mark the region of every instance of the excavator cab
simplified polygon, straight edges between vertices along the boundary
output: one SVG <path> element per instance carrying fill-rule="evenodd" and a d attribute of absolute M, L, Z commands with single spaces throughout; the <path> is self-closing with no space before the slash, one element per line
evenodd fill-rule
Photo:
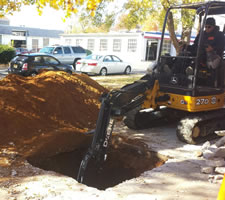
<path fill-rule="evenodd" d="M 218 60 L 217 66 L 213 68 L 208 65 L 207 56 L 204 56 L 202 52 L 207 44 L 204 44 L 203 37 L 205 24 L 208 17 L 212 17 L 216 19 L 217 24 L 216 28 L 223 30 L 223 17 L 225 17 L 225 2 L 210 2 L 206 3 L 201 3 L 177 6 L 172 6 L 167 12 L 165 19 L 163 28 L 158 60 L 158 76 L 160 87 L 160 91 L 180 95 L 184 97 L 187 96 L 194 98 L 196 106 L 192 104 L 190 105 L 186 104 L 184 99 L 179 102 L 175 102 L 176 106 L 172 104 L 167 106 L 171 107 L 180 109 L 192 112 L 206 111 L 221 108 L 223 107 L 224 79 L 224 63 L 222 59 Z M 185 22 L 189 25 L 192 24 L 192 29 L 185 31 L 189 32 L 188 37 L 183 37 L 184 41 L 179 41 L 179 43 L 185 43 L 186 48 L 179 50 L 172 49 L 166 50 L 166 45 L 168 46 L 167 38 L 165 36 L 167 22 L 170 20 L 171 15 L 180 15 L 182 20 L 182 15 L 186 16 L 188 15 L 190 19 L 193 19 L 193 22 Z M 198 48 L 193 52 L 188 50 L 187 46 L 190 46 L 197 34 L 199 34 Z M 179 34 L 175 35 L 175 39 L 179 40 L 182 36 L 175 30 Z M 208 100 L 203 98 L 205 96 L 209 96 Z M 181 24 L 176 25 L 178 30 Z M 210 104 L 210 96 L 213 100 Z M 218 99 L 222 99 L 219 102 Z M 200 96 L 202 100 L 199 99 Z M 215 98 L 216 104 L 214 101 Z"/>

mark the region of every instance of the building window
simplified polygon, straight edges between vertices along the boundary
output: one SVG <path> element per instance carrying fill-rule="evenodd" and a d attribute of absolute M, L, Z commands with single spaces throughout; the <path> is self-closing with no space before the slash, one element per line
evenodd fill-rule
<path fill-rule="evenodd" d="M 76 39 L 76 46 L 81 46 L 82 40 L 83 39 Z"/>
<path fill-rule="evenodd" d="M 94 44 L 95 40 L 93 39 L 88 39 L 87 49 L 90 50 L 92 50 L 93 52 L 94 48 Z"/>
<path fill-rule="evenodd" d="M 49 45 L 49 38 L 43 38 L 43 45 L 44 47 Z"/>
<path fill-rule="evenodd" d="M 38 51 L 38 39 L 32 39 L 32 49 L 36 51 Z"/>
<path fill-rule="evenodd" d="M 12 31 L 12 35 L 17 36 L 26 36 L 26 31 Z"/>
<path fill-rule="evenodd" d="M 164 40 L 163 43 L 162 51 L 162 55 L 169 54 L 170 54 L 171 48 L 171 41 L 169 40 Z"/>
<path fill-rule="evenodd" d="M 107 39 L 100 39 L 100 49 L 98 50 L 103 51 L 107 51 Z"/>
<path fill-rule="evenodd" d="M 72 44 L 72 39 L 65 39 L 65 44 L 70 45 Z"/>
<path fill-rule="evenodd" d="M 114 39 L 113 42 L 113 51 L 116 52 L 120 52 L 121 50 L 121 39 Z"/>
<path fill-rule="evenodd" d="M 128 39 L 128 52 L 136 52 L 137 46 L 137 40 L 135 39 Z"/>

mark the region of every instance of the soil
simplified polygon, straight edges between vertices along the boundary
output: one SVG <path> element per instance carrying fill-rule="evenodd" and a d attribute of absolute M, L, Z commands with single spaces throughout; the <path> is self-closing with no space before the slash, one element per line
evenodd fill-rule
<path fill-rule="evenodd" d="M 35 77 L 26 77 L 10 74 L 0 81 L 0 125 L 1 129 L 0 134 L 0 167 L 7 169 L 16 165 L 23 165 L 25 160 L 29 157 L 36 157 L 40 158 L 54 155 L 60 152 L 70 151 L 82 145 L 89 144 L 91 138 L 84 135 L 87 131 L 94 128 L 100 106 L 99 99 L 100 95 L 107 90 L 97 83 L 85 75 L 77 74 L 70 75 L 64 72 L 52 72 L 48 71 L 40 74 Z M 6 179 L 2 169 L 0 181 Z"/>

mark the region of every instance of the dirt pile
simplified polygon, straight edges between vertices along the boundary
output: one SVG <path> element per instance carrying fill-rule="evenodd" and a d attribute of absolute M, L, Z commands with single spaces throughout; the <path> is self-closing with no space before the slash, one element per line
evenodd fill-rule
<path fill-rule="evenodd" d="M 34 77 L 25 77 L 14 75 L 9 75 L 0 81 L 0 144 L 1 154 L 8 150 L 18 152 L 19 155 L 25 158 L 29 156 L 49 156 L 61 152 L 72 150 L 75 146 L 85 142 L 87 138 L 83 133 L 95 127 L 97 116 L 100 105 L 99 100 L 100 95 L 107 90 L 101 86 L 96 82 L 85 75 L 76 74 L 70 75 L 63 72 L 49 72 L 42 73 Z M 4 159 L 1 159 L 0 166 L 9 164 L 9 162 L 4 163 Z"/>

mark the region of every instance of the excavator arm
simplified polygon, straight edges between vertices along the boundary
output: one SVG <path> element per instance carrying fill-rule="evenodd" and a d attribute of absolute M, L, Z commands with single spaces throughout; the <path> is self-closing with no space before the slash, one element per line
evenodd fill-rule
<path fill-rule="evenodd" d="M 88 163 L 91 158 L 95 159 L 100 162 L 102 160 L 104 161 L 106 158 L 106 152 L 113 128 L 114 124 L 114 119 L 111 125 L 111 129 L 108 129 L 109 124 L 110 120 L 110 115 L 112 107 L 112 104 L 110 100 L 111 96 L 111 93 L 107 93 L 109 94 L 104 94 L 101 99 L 101 105 L 97 121 L 96 129 L 95 129 L 93 138 L 92 143 L 86 154 L 81 162 L 77 178 L 77 181 L 82 183 L 83 181 L 84 174 L 87 167 Z M 109 130 L 108 132 L 106 131 Z"/>
<path fill-rule="evenodd" d="M 141 79 L 131 84 L 126 85 L 119 90 L 113 90 L 107 94 L 103 94 L 101 98 L 101 105 L 96 125 L 96 129 L 92 132 L 94 133 L 91 145 L 86 154 L 81 162 L 77 178 L 77 181 L 83 183 L 84 175 L 90 159 L 94 159 L 96 161 L 100 163 L 106 160 L 107 154 L 107 150 L 112 133 L 116 118 L 123 116 L 128 112 L 133 109 L 143 104 L 145 98 L 145 94 L 147 90 L 153 88 L 155 80 L 154 76 L 148 77 L 150 76 L 146 76 Z"/>

